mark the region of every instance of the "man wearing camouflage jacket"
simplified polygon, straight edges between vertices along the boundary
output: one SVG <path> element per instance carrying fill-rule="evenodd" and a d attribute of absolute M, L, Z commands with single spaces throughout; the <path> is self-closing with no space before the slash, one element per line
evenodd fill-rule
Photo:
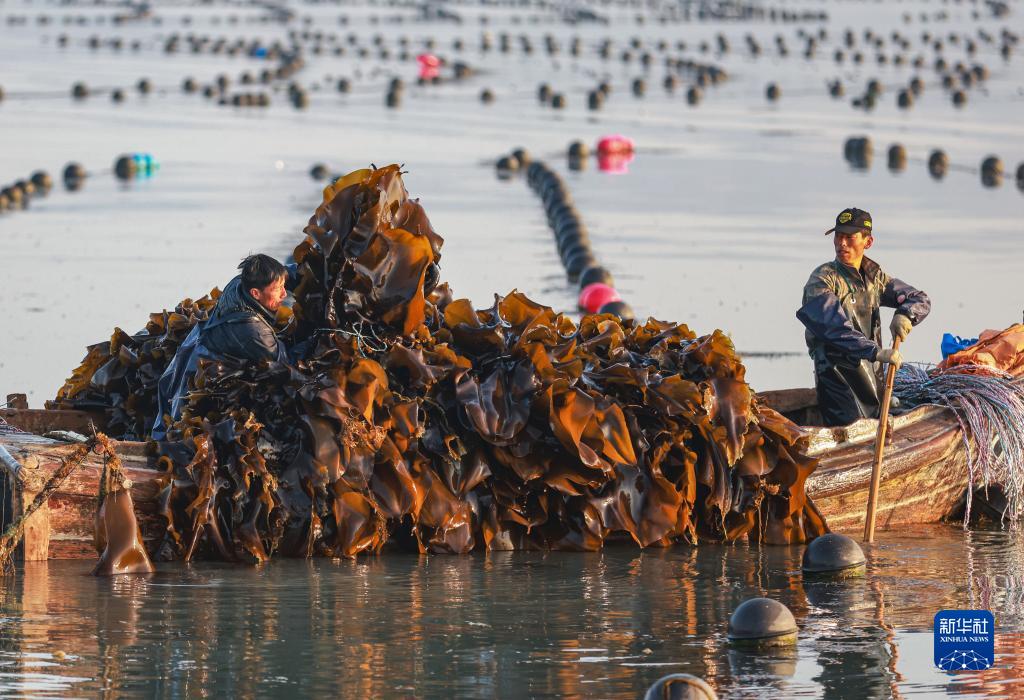
<path fill-rule="evenodd" d="M 863 254 L 873 243 L 873 226 L 870 214 L 857 208 L 847 208 L 837 216 L 835 227 L 825 233 L 834 233 L 835 260 L 825 263 L 814 270 L 803 290 L 803 304 L 796 315 L 806 328 L 805 337 L 814 365 L 819 408 L 826 426 L 846 425 L 862 417 L 877 418 L 879 414 L 882 363 L 892 363 L 898 368 L 903 361 L 897 349 L 882 347 L 880 306 L 896 308 L 890 328 L 893 337 L 902 339 L 930 313 L 930 300 L 925 293 L 885 273 L 880 266 Z"/>

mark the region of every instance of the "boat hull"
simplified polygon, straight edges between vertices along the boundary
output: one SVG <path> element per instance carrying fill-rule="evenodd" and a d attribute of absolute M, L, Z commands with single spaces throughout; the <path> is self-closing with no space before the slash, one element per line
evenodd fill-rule
<path fill-rule="evenodd" d="M 885 453 L 880 490 L 877 529 L 884 530 L 912 524 L 936 522 L 947 516 L 959 504 L 967 485 L 967 468 L 960 425 L 951 411 L 937 407 L 924 407 L 893 419 L 892 440 Z M 833 531 L 856 532 L 862 529 L 873 458 L 877 421 L 863 420 L 843 428 L 808 428 L 802 450 L 820 460 L 806 484 L 807 492 Z M 30 518 L 22 548 L 23 560 L 68 559 L 94 559 L 97 555 L 93 537 L 99 484 L 103 469 L 103 456 L 91 454 L 44 506 Z M 20 515 L 74 446 L 27 432 L 0 432 L 0 443 L 11 457 L 0 461 L 0 530 Z M 115 446 L 128 476 L 142 534 L 151 552 L 167 528 L 159 514 L 158 497 L 161 474 L 143 442 L 115 442 Z M 79 428 L 84 418 L 68 411 L 0 411 L 7 422 L 40 432 L 61 428 L 70 423 Z M 805 389 L 765 394 L 765 403 L 793 411 L 795 404 L 808 396 Z"/>

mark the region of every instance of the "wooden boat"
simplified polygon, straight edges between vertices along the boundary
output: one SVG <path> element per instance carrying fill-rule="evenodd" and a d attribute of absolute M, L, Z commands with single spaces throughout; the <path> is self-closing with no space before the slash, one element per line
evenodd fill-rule
<path fill-rule="evenodd" d="M 952 412 L 939 406 L 924 406 L 892 418 L 891 443 L 887 446 L 881 480 L 877 527 L 884 530 L 906 525 L 941 521 L 959 504 L 967 487 L 967 468 L 961 427 Z M 807 483 L 807 491 L 834 531 L 854 533 L 862 528 L 872 467 L 877 420 L 864 419 L 842 428 L 811 427 L 820 421 L 813 389 L 794 389 L 761 393 L 762 401 L 808 429 L 806 453 L 821 460 Z M 88 433 L 93 416 L 81 411 L 57 410 L 31 410 L 24 407 L 0 409 L 0 418 L 21 433 L 0 427 L 0 443 L 9 457 L 0 449 L 0 531 L 21 514 L 74 445 L 43 436 L 52 430 Z M 93 454 L 30 519 L 21 551 L 24 560 L 96 558 L 93 535 L 99 481 L 103 468 L 103 457 Z M 149 543 L 161 539 L 165 525 L 157 512 L 158 472 L 153 455 L 147 454 L 145 442 L 118 442 L 114 443 L 132 485 L 131 489 L 144 539 Z"/>

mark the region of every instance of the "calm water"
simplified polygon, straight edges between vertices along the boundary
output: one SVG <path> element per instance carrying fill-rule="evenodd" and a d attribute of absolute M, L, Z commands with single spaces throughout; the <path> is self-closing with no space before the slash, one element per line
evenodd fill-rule
<path fill-rule="evenodd" d="M 884 535 L 871 551 L 868 576 L 845 583 L 808 583 L 800 579 L 800 548 L 701 547 L 641 552 L 621 546 L 598 554 L 501 553 L 464 557 L 389 554 L 357 561 L 281 561 L 256 569 L 218 565 L 164 566 L 153 576 L 95 579 L 86 575 L 89 563 L 53 562 L 26 566 L 0 592 L 0 695 L 94 696 L 105 690 L 119 696 L 159 697 L 200 696 L 499 697 L 547 696 L 638 697 L 650 683 L 669 672 L 689 672 L 708 679 L 724 697 L 888 698 L 893 697 L 1019 697 L 1024 691 L 1024 544 L 1018 536 L 941 527 Z M 943 608 L 991 608 L 997 622 L 997 667 L 982 673 L 946 675 L 932 667 L 932 617 Z M 743 599 L 761 594 L 781 600 L 793 610 L 801 629 L 797 649 L 766 656 L 728 649 L 724 635 L 731 610 Z"/>
<path fill-rule="evenodd" d="M 320 196 L 307 172 L 318 161 L 339 172 L 374 163 L 405 162 L 407 184 L 446 239 L 441 271 L 456 293 L 482 305 L 515 287 L 559 310 L 573 311 L 576 289 L 566 281 L 538 201 L 520 178 L 498 181 L 492 162 L 522 145 L 565 175 L 599 257 L 636 313 L 686 322 L 699 333 L 725 328 L 741 350 L 795 353 L 779 360 L 748 359 L 748 378 L 757 390 L 809 385 L 812 377 L 795 311 L 807 273 L 832 254 L 821 233 L 850 204 L 873 212 L 878 237 L 872 254 L 886 269 L 931 294 L 934 313 L 904 345 L 909 360 L 936 361 L 943 331 L 968 336 L 1021 319 L 1021 196 L 1011 176 L 1024 154 L 1024 70 L 984 42 L 973 59 L 947 39 L 945 60 L 986 64 L 992 77 L 957 111 L 933 70 L 878 64 L 861 39 L 866 28 L 885 38 L 899 29 L 930 67 L 936 55 L 920 36 L 1020 29 L 1019 7 L 1005 20 L 990 19 L 983 5 L 908 0 L 900 3 L 785 2 L 782 9 L 828 11 L 829 21 L 811 24 L 635 21 L 639 9 L 601 5 L 612 24 L 566 26 L 532 10 L 454 5 L 464 24 L 415 21 L 411 8 L 290 3 L 298 16 L 287 26 L 255 22 L 254 7 L 152 3 L 155 19 L 113 25 L 114 7 L 0 0 L 0 187 L 42 167 L 58 178 L 65 163 L 78 160 L 94 175 L 77 194 L 58 188 L 25 211 L 0 215 L 0 394 L 26 390 L 33 406 L 50 397 L 90 345 L 118 326 L 134 332 L 152 312 L 226 283 L 239 259 L 252 250 L 287 255 Z M 0 695 L 181 695 L 546 696 L 634 697 L 665 672 L 688 671 L 711 680 L 725 697 L 840 697 L 1021 696 L 1024 576 L 1020 536 L 941 527 L 883 534 L 867 578 L 837 587 L 804 587 L 799 576 L 799 549 L 710 548 L 643 552 L 616 548 L 599 555 L 529 554 L 419 558 L 395 553 L 356 562 L 278 562 L 260 569 L 217 566 L 163 567 L 155 577 L 96 580 L 86 575 L 90 562 L 33 565 L 0 582 Z M 188 75 L 203 83 L 268 67 L 259 59 L 161 51 L 171 33 L 274 41 L 305 30 L 335 35 L 346 56 L 312 55 L 295 79 L 309 90 L 310 108 L 294 111 L 279 81 L 268 109 L 225 108 L 179 89 Z M 1001 670 L 967 676 L 942 676 L 931 664 L 931 620 L 937 609 L 987 607 L 996 613 Z M 796 653 L 767 659 L 728 651 L 723 639 L 729 612 L 743 598 L 764 593 L 790 604 L 803 630 Z M 663 57 L 657 50 L 650 70 L 618 59 L 633 38 L 689 45 L 683 57 L 718 63 L 732 76 L 694 108 L 662 89 Z M 610 132 L 628 135 L 639 149 L 626 174 L 568 171 L 563 153 L 574 138 L 591 143 Z M 469 81 L 419 89 L 414 62 L 395 59 L 403 35 L 415 54 L 425 38 L 437 39 L 437 52 L 478 69 Z M 121 185 L 108 172 L 118 154 L 151 152 L 162 167 L 149 179 Z M 853 170 L 842 159 L 842 142 L 857 133 L 872 136 L 876 152 L 870 171 Z M 532 37 L 534 54 L 477 51 L 484 32 Z M 974 169 L 990 153 L 1001 156 L 1010 175 L 1001 188 L 983 189 Z M 943 148 L 956 167 L 942 182 L 929 177 L 922 162 L 932 148 Z M 831 60 L 848 27 L 867 57 L 861 66 Z M 912 110 L 897 110 L 895 92 L 918 73 L 927 86 Z M 875 77 L 887 88 L 870 114 L 848 104 Z M 561 113 L 536 104 L 541 81 L 565 92 L 569 106 Z M 907 170 L 896 175 L 885 168 L 885 148 L 898 141 L 911 155 Z M 385 84 L 396 75 L 408 84 L 400 110 L 383 109 Z M 586 93 L 604 78 L 613 88 L 601 112 L 586 110 Z M 358 57 L 347 35 L 366 47 L 380 33 L 392 58 Z M 812 60 L 804 59 L 798 31 L 828 30 Z M 722 32 L 733 49 L 721 57 L 696 50 Z M 67 96 L 77 80 L 100 91 L 82 103 Z M 763 99 L 767 82 L 778 82 L 784 97 L 773 105 Z M 547 32 L 563 45 L 554 60 L 542 52 Z M 824 85 L 843 80 L 847 97 L 832 101 Z M 764 47 L 756 61 L 744 49 L 748 32 Z M 353 92 L 341 96 L 332 87 L 339 76 L 352 79 Z M 608 36 L 614 59 L 602 62 L 594 50 Z M 572 35 L 584 42 L 580 59 L 565 53 Z M 114 106 L 105 88 L 125 88 L 126 102 Z M 156 87 L 146 98 L 132 88 L 144 76 Z M 643 100 L 629 93 L 637 76 L 648 82 Z M 788 58 L 774 50 L 776 34 L 786 37 Z M 485 86 L 496 94 L 492 106 L 477 100 Z"/>

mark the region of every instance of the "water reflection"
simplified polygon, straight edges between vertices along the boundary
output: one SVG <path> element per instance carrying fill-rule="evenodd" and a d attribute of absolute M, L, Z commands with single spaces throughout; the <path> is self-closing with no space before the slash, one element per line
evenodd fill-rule
<path fill-rule="evenodd" d="M 972 696 L 1001 692 L 1024 676 L 1021 600 L 1022 562 L 1020 536 L 996 532 L 964 533 L 954 528 L 931 528 L 888 537 L 870 550 L 868 576 L 840 582 L 802 580 L 799 547 L 713 547 L 639 551 L 623 547 L 596 554 L 495 553 L 468 557 L 389 555 L 355 561 L 281 561 L 258 568 L 205 564 L 163 567 L 154 576 L 85 577 L 90 563 L 56 562 L 26 565 L 0 592 L 0 694 L 93 694 L 101 692 L 159 697 L 344 693 L 368 697 L 396 695 L 517 697 L 525 695 L 636 697 L 657 678 L 676 671 L 699 675 L 727 697 L 895 697 L 924 691 Z M 991 607 L 997 617 L 998 669 L 952 677 L 931 669 L 931 628 L 933 613 L 942 608 Z M 802 629 L 798 647 L 762 655 L 728 648 L 724 634 L 729 614 L 742 599 L 763 594 L 789 605 Z"/>

